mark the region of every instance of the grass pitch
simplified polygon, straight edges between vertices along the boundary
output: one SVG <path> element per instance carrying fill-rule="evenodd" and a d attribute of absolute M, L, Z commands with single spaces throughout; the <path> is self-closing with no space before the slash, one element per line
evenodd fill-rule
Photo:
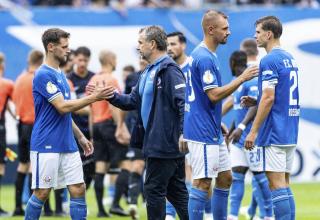
<path fill-rule="evenodd" d="M 296 220 L 320 220 L 320 183 L 309 183 L 307 184 L 293 184 L 292 189 L 295 196 L 296 202 Z M 14 186 L 4 186 L 1 190 L 1 204 L 4 210 L 8 211 L 12 211 L 14 208 Z M 99 220 L 104 218 L 96 218 L 97 210 L 94 194 L 92 186 L 87 193 L 87 200 L 89 212 L 88 220 Z M 251 187 L 246 185 L 246 190 L 242 206 L 248 206 L 250 202 L 251 194 Z M 140 204 L 140 212 L 141 220 L 146 220 L 146 210 L 144 206 Z M 67 219 L 71 219 L 68 217 L 64 218 L 58 217 L 41 217 L 40 220 L 50 220 Z M 118 220 L 128 220 L 131 218 L 120 217 L 115 216 L 103 219 Z M 0 217 L 0 219 L 17 220 L 23 219 L 23 217 Z M 246 219 L 242 214 L 238 220 L 244 220 Z M 54 200 L 52 198 L 51 203 L 52 208 L 53 206 Z M 127 206 L 123 203 L 122 203 L 125 208 Z M 108 210 L 108 207 L 105 208 Z"/>

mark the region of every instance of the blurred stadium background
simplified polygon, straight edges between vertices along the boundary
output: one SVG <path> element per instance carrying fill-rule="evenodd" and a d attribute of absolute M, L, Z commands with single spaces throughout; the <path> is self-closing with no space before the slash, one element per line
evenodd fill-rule
<path fill-rule="evenodd" d="M 87 46 L 91 49 L 92 53 L 89 69 L 95 71 L 99 70 L 98 55 L 101 49 L 109 49 L 114 51 L 118 57 L 117 77 L 121 83 L 121 70 L 123 66 L 130 64 L 138 67 L 138 56 L 136 51 L 138 31 L 141 27 L 154 24 L 163 26 L 167 32 L 180 31 L 186 35 L 188 42 L 187 54 L 202 40 L 202 32 L 200 24 L 202 15 L 205 10 L 211 8 L 219 9 L 228 14 L 230 23 L 231 35 L 226 45 L 219 47 L 218 52 L 221 63 L 224 83 L 230 81 L 231 76 L 228 64 L 229 55 L 239 48 L 239 44 L 243 39 L 254 35 L 254 21 L 261 16 L 270 15 L 277 15 L 283 23 L 284 29 L 282 40 L 282 46 L 292 53 L 299 65 L 301 74 L 299 79 L 301 111 L 301 118 L 298 149 L 296 155 L 293 173 L 294 191 L 297 195 L 298 219 L 320 219 L 320 213 L 317 208 L 320 204 L 320 88 L 320 73 L 318 67 L 320 63 L 320 2 L 315 0 L 90 0 L 16 0 L 12 1 L 0 0 L 0 51 L 6 55 L 6 66 L 5 77 L 15 80 L 25 67 L 27 54 L 31 48 L 36 48 L 42 50 L 41 35 L 44 30 L 49 27 L 60 27 L 71 33 L 71 49 L 80 46 Z M 7 140 L 12 149 L 16 149 L 17 138 L 16 123 L 9 115 L 6 122 L 7 130 Z M 13 187 L 9 185 L 1 196 L 2 204 L 7 204 L 7 210 L 13 209 Z M 7 162 L 5 183 L 12 184 L 15 178 L 16 162 Z M 95 207 L 95 202 L 91 191 L 92 197 L 89 201 Z M 232 114 L 226 117 L 226 123 L 230 122 Z"/>

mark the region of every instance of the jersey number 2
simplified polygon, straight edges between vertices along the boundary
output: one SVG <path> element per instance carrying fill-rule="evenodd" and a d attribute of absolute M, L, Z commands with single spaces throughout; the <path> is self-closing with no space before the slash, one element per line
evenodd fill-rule
<path fill-rule="evenodd" d="M 298 101 L 297 98 L 294 97 L 294 92 L 297 88 L 298 86 L 298 80 L 297 71 L 291 71 L 290 74 L 290 82 L 292 78 L 293 79 L 293 83 L 290 87 L 290 92 L 289 105 L 298 105 Z"/>

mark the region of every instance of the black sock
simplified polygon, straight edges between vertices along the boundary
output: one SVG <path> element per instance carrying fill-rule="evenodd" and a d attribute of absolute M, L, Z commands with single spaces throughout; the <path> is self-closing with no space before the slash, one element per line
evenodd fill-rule
<path fill-rule="evenodd" d="M 141 175 L 135 172 L 131 172 L 129 177 L 128 192 L 128 200 L 129 204 L 137 204 L 138 200 L 138 197 L 140 193 L 141 185 Z"/>
<path fill-rule="evenodd" d="M 122 169 L 117 178 L 115 185 L 115 193 L 112 205 L 114 207 L 118 207 L 119 205 L 120 200 L 122 195 L 128 190 L 128 184 L 129 174 L 130 174 L 128 170 L 126 170 Z"/>
<path fill-rule="evenodd" d="M 44 212 L 47 213 L 52 212 L 50 205 L 49 197 L 51 196 L 49 196 L 47 200 L 45 202 L 43 208 L 44 208 Z"/>
<path fill-rule="evenodd" d="M 29 179 L 28 186 L 30 191 L 29 192 L 29 199 L 33 193 L 33 190 L 31 189 L 32 185 L 32 173 L 29 173 Z"/>
<path fill-rule="evenodd" d="M 22 197 L 24 182 L 26 175 L 25 173 L 18 172 L 17 175 L 15 185 L 15 197 L 16 209 L 22 209 Z"/>
<path fill-rule="evenodd" d="M 55 205 L 56 203 L 55 212 L 57 213 L 62 212 L 62 199 L 64 191 L 64 189 L 58 189 L 54 191 L 55 195 Z"/>
<path fill-rule="evenodd" d="M 0 175 L 0 202 L 1 200 L 1 191 L 2 179 L 2 175 Z M 0 205 L 0 210 L 1 208 L 1 203 Z"/>
<path fill-rule="evenodd" d="M 97 173 L 96 172 L 94 186 L 96 197 L 96 199 L 98 207 L 99 212 L 105 212 L 102 201 L 103 200 L 104 188 L 103 183 L 105 174 Z"/>

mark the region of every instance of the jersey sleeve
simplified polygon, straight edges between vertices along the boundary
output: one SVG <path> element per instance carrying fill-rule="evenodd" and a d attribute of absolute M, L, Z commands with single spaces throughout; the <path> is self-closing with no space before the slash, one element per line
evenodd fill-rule
<path fill-rule="evenodd" d="M 56 77 L 48 72 L 39 72 L 36 76 L 34 82 L 34 89 L 39 93 L 46 99 L 50 102 L 60 95 L 62 95 L 62 93 L 58 85 Z"/>
<path fill-rule="evenodd" d="M 204 58 L 199 59 L 197 63 L 197 68 L 199 75 L 201 78 L 202 89 L 205 91 L 209 89 L 215 88 L 218 87 L 217 74 L 216 66 L 215 65 L 213 61 L 208 57 L 204 57 Z"/>
<path fill-rule="evenodd" d="M 260 68 L 262 85 L 262 89 L 269 88 L 274 88 L 278 83 L 278 76 L 279 78 L 277 71 L 274 71 L 277 69 L 272 66 L 274 66 L 273 61 L 272 63 L 269 57 L 266 59 L 262 59 L 260 64 Z"/>

